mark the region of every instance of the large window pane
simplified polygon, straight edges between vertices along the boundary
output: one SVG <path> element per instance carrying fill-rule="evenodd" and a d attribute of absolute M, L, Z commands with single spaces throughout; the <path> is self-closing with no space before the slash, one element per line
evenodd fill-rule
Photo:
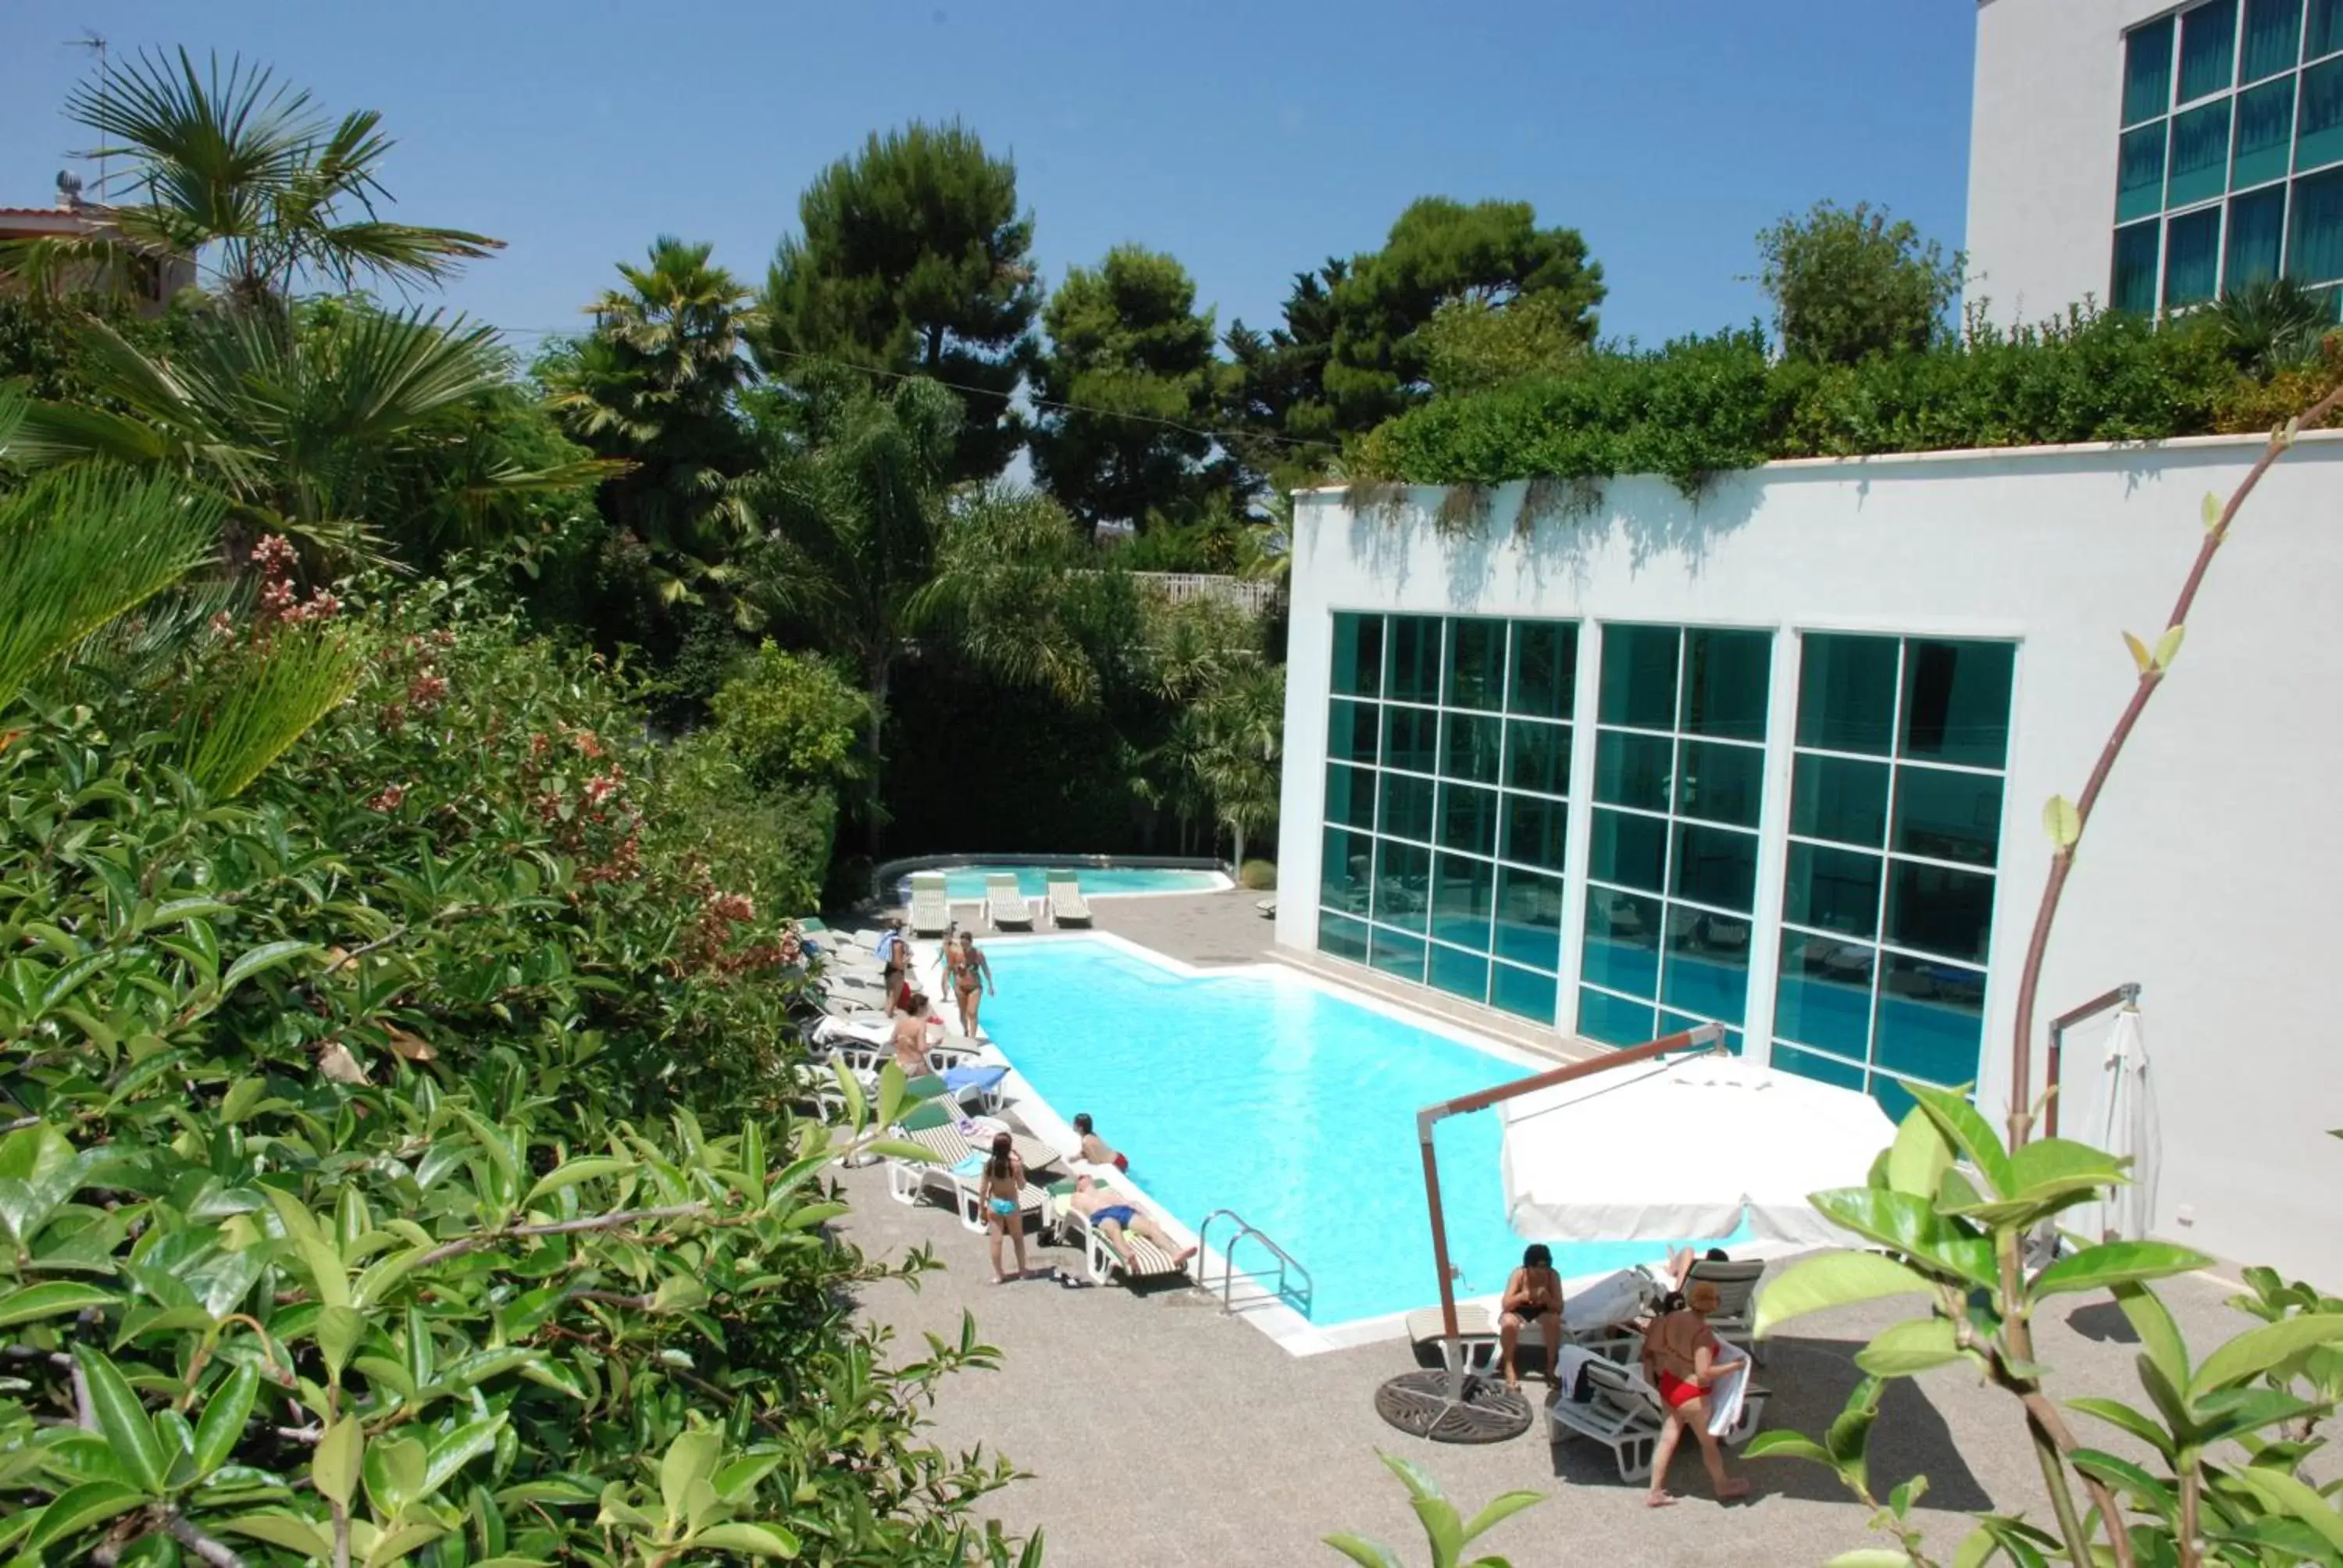
<path fill-rule="evenodd" d="M 1451 712 L 1443 716 L 1442 774 L 1447 777 L 1488 783 L 1496 783 L 1500 770 L 1503 723 L 1498 718 Z"/>
<path fill-rule="evenodd" d="M 1601 722 L 1655 729 L 1673 729 L 1676 721 L 1676 682 L 1679 632 L 1675 628 L 1615 625 L 1604 628 L 1599 716 Z"/>
<path fill-rule="evenodd" d="M 1622 731 L 1597 730 L 1594 800 L 1664 812 L 1667 808 L 1674 743 L 1670 738 Z"/>
<path fill-rule="evenodd" d="M 2231 100 L 2225 98 L 2176 116 L 2172 124 L 2172 138 L 2168 159 L 2166 204 L 2169 208 L 2186 206 L 2220 195 L 2226 188 L 2230 146 Z"/>
<path fill-rule="evenodd" d="M 1507 726 L 1508 759 L 1504 782 L 1511 788 L 1556 796 L 1567 794 L 1573 726 L 1509 719 Z"/>
<path fill-rule="evenodd" d="M 1369 929 L 1365 922 L 1336 915 L 1321 913 L 1318 948 L 1328 955 L 1363 963 L 1367 957 Z"/>
<path fill-rule="evenodd" d="M 1865 939 L 1875 937 L 1879 909 L 1883 864 L 1879 856 L 1794 842 L 1788 848 L 1783 920 Z"/>
<path fill-rule="evenodd" d="M 1338 613 L 1333 617 L 1334 637 L 1332 689 L 1335 693 L 1371 697 L 1378 695 L 1382 688 L 1382 661 L 1384 623 L 1383 616 Z"/>
<path fill-rule="evenodd" d="M 1801 692 L 1795 744 L 1821 749 L 1885 755 L 1892 749 L 1900 642 L 1895 638 L 1811 633 L 1802 638 Z"/>
<path fill-rule="evenodd" d="M 1490 964 L 1485 957 L 1463 953 L 1434 943 L 1430 951 L 1429 983 L 1435 988 L 1479 1004 L 1486 1000 Z"/>
<path fill-rule="evenodd" d="M 2152 220 L 2116 230 L 2109 297 L 2111 309 L 2142 315 L 2152 313 L 2156 309 L 2157 268 L 2160 253 L 2160 224 Z"/>
<path fill-rule="evenodd" d="M 1373 839 L 1367 833 L 1329 829 L 1323 832 L 1321 873 L 1321 905 L 1363 916 L 1369 912 L 1373 880 Z"/>
<path fill-rule="evenodd" d="M 1390 650 L 1386 672 L 1385 696 L 1391 699 L 1431 704 L 1438 702 L 1441 687 L 1443 620 L 1439 618 L 1395 616 L 1390 621 Z"/>
<path fill-rule="evenodd" d="M 2127 34 L 2122 120 L 2127 126 L 2163 114 L 2169 106 L 2174 32 L 2172 21 L 2168 17 Z"/>
<path fill-rule="evenodd" d="M 1383 707 L 1383 765 L 1429 774 L 1435 770 L 1439 716 L 1436 709 L 1393 706 Z"/>
<path fill-rule="evenodd" d="M 1758 825 L 1765 758 L 1763 748 L 1687 740 L 1681 743 L 1675 781 L 1675 809 L 1680 815 L 1755 828 Z"/>
<path fill-rule="evenodd" d="M 1396 773 L 1384 773 L 1380 776 L 1381 790 L 1380 831 L 1385 834 L 1428 842 L 1432 836 L 1434 787 L 1432 780 Z"/>
<path fill-rule="evenodd" d="M 1503 859 L 1559 870 L 1564 868 L 1567 809 L 1564 803 L 1542 797 L 1508 793 L 1503 799 L 1501 854 Z"/>
<path fill-rule="evenodd" d="M 2001 817 L 2002 780 L 1998 776 L 1956 772 L 1906 766 L 1897 773 L 1894 849 L 1901 852 L 1989 867 L 1996 863 Z"/>
<path fill-rule="evenodd" d="M 2186 13 L 2182 19 L 2178 97 L 2183 103 L 2233 85 L 2237 13 L 2235 0 L 2215 0 Z"/>
<path fill-rule="evenodd" d="M 2169 122 L 2159 120 L 2124 133 L 2120 139 L 2117 209 L 2118 224 L 2152 215 L 2160 210 L 2163 202 L 2165 155 Z"/>
<path fill-rule="evenodd" d="M 2298 173 L 2343 159 L 2343 59 L 2308 68 L 2301 74 L 2294 167 Z"/>
<path fill-rule="evenodd" d="M 2290 75 L 2239 94 L 2236 101 L 2236 119 L 2230 181 L 2233 189 L 2279 178 L 2287 173 L 2293 123 L 2295 79 Z M 2276 258 L 2273 254 L 2270 275 L 2275 276 Z"/>
<path fill-rule="evenodd" d="M 2240 80 L 2250 82 L 2290 67 L 2296 63 L 2301 20 L 2301 0 L 2247 0 Z"/>
<path fill-rule="evenodd" d="M 1432 933 L 1440 940 L 1483 952 L 1489 950 L 1495 869 L 1490 863 L 1443 854 L 1437 858 L 1433 902 Z"/>
<path fill-rule="evenodd" d="M 1421 939 L 1398 935 L 1378 927 L 1371 932 L 1369 961 L 1376 970 L 1418 984 L 1424 980 L 1426 945 Z"/>
<path fill-rule="evenodd" d="M 1877 1009 L 1873 1060 L 1875 1065 L 1944 1086 L 1961 1086 L 1976 1081 L 1982 1036 L 1985 975 L 1982 971 L 1895 955 L 1886 955 Z"/>
<path fill-rule="evenodd" d="M 2306 283 L 2323 283 L 2343 278 L 2343 170 L 2293 182 L 2289 217 L 2290 232 L 2286 275 Z"/>
<path fill-rule="evenodd" d="M 1589 876 L 1641 891 L 1664 892 L 1667 841 L 1666 824 L 1664 819 L 1599 809 L 1592 812 Z"/>
<path fill-rule="evenodd" d="M 1750 921 L 1684 908 L 1670 909 L 1660 1001 L 1703 1018 L 1738 1025 L 1745 1021 L 1751 935 Z"/>
<path fill-rule="evenodd" d="M 1656 996 L 1664 906 L 1658 899 L 1639 897 L 1600 888 L 1588 889 L 1582 960 L 1583 978 L 1592 983 L 1646 997 Z"/>
<path fill-rule="evenodd" d="M 1901 756 L 1976 767 L 2001 768 L 2006 759 L 2014 644 L 1913 639 L 1906 646 Z"/>
<path fill-rule="evenodd" d="M 1777 1043 L 1771 1055 L 1771 1065 L 1781 1070 L 1838 1087 L 1860 1091 L 1864 1090 L 1865 1074 L 1862 1069 L 1827 1057 Z"/>
<path fill-rule="evenodd" d="M 1991 876 L 1894 859 L 1890 863 L 1885 936 L 1889 944 L 1980 964 L 1986 959 L 1995 880 Z"/>
<path fill-rule="evenodd" d="M 1589 1039 L 1616 1046 L 1636 1046 L 1658 1038 L 1655 1009 L 1647 1002 L 1634 1002 L 1591 989 L 1581 989 L 1577 1033 Z"/>
<path fill-rule="evenodd" d="M 2304 42 L 2303 58 L 2307 61 L 2343 49 L 2343 0 L 2308 0 Z"/>
<path fill-rule="evenodd" d="M 2285 189 L 2280 186 L 2233 199 L 2229 205 L 2224 288 L 2229 291 L 2278 276 L 2285 207 Z"/>
<path fill-rule="evenodd" d="M 1501 962 L 1492 966 L 1491 1005 L 1551 1027 L 1554 1021 L 1559 986 L 1553 974 L 1534 972 Z"/>
<path fill-rule="evenodd" d="M 1886 765 L 1802 754 L 1795 758 L 1791 825 L 1793 834 L 1877 848 L 1885 842 L 1890 773 Z"/>
<path fill-rule="evenodd" d="M 1373 826 L 1374 797 L 1374 776 L 1371 770 L 1330 762 L 1326 773 L 1326 797 L 1323 819 L 1327 825 L 1369 829 Z"/>
<path fill-rule="evenodd" d="M 1416 932 L 1426 930 L 1431 886 L 1431 850 L 1380 839 L 1375 843 L 1375 885 L 1371 916 L 1376 922 Z"/>
<path fill-rule="evenodd" d="M 1758 839 L 1755 834 L 1682 823 L 1675 829 L 1675 851 L 1670 891 L 1673 896 L 1745 913 L 1753 907 Z"/>
<path fill-rule="evenodd" d="M 2167 308 L 2178 308 L 2211 300 L 2217 289 L 2220 239 L 2220 209 L 2216 206 L 2167 220 L 2164 299 Z"/>
<path fill-rule="evenodd" d="M 1378 754 L 1378 710 L 1373 705 L 1336 699 L 1330 702 L 1329 757 L 1366 764 L 1375 763 Z"/>
<path fill-rule="evenodd" d="M 1513 622 L 1512 643 L 1513 678 L 1507 699 L 1508 711 L 1537 717 L 1568 719 L 1572 715 L 1574 693 L 1577 628 L 1572 625 L 1544 622 Z"/>
<path fill-rule="evenodd" d="M 1498 955 L 1550 972 L 1559 966 L 1563 882 L 1557 878 L 1501 867 L 1498 873 L 1493 951 Z"/>
<path fill-rule="evenodd" d="M 1682 729 L 1686 732 L 1722 739 L 1762 742 L 1765 738 L 1773 636 L 1768 632 L 1693 629 L 1686 634 L 1683 680 Z"/>
<path fill-rule="evenodd" d="M 1495 855 L 1498 798 L 1494 790 L 1443 782 L 1441 786 L 1441 803 L 1438 843 L 1441 847 L 1483 856 Z"/>
<path fill-rule="evenodd" d="M 1774 1027 L 1776 1036 L 1827 1050 L 1857 1060 L 1866 1060 L 1872 1005 L 1872 980 L 1877 952 L 1868 947 L 1786 931 L 1783 934 Z"/>
<path fill-rule="evenodd" d="M 1506 652 L 1505 642 L 1506 625 L 1503 621 L 1462 618 L 1450 622 L 1446 703 L 1452 706 L 1493 710 L 1502 706 Z"/>

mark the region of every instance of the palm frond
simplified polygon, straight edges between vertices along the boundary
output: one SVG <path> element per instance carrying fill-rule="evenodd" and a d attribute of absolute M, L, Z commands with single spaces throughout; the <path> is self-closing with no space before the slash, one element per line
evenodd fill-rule
<path fill-rule="evenodd" d="M 107 623 L 182 578 L 201 562 L 216 537 L 225 505 L 163 476 L 144 477 L 112 465 L 83 464 L 44 472 L 0 499 L 0 707 L 12 700 L 35 671 Z"/>
<path fill-rule="evenodd" d="M 181 764 L 211 798 L 223 800 L 240 793 L 304 733 L 348 697 L 359 679 L 367 649 L 345 630 L 329 626 L 283 627 L 250 658 L 238 662 L 191 706 L 180 727 Z"/>

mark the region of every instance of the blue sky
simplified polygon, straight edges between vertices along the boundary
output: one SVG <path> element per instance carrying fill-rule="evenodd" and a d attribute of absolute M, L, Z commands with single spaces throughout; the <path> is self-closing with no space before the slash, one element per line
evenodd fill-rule
<path fill-rule="evenodd" d="M 449 290 L 451 304 L 505 328 L 570 328 L 585 303 L 660 231 L 714 241 L 719 261 L 758 280 L 809 176 L 881 126 L 957 116 L 1015 159 L 1048 279 L 1127 240 L 1170 251 L 1187 264 L 1220 322 L 1272 323 L 1293 271 L 1375 245 L 1406 202 L 1423 194 L 1531 199 L 1544 222 L 1577 226 L 1608 275 L 1604 332 L 1652 341 L 1756 317 L 1752 235 L 1775 217 L 1820 198 L 1882 200 L 1951 246 L 1962 233 L 1974 19 L 1972 0 L 1488 0 L 1468 8 L 1369 0 L 1123 0 L 1120 3 L 674 0 L 653 5 L 591 0 L 416 0 L 348 6 L 277 0 L 6 0 L 0 19 L 0 205 L 46 205 L 62 154 L 82 143 L 58 108 L 87 58 L 62 43 L 92 28 L 123 49 L 176 43 L 261 57 L 333 108 L 377 107 L 398 143 L 387 170 L 401 217 L 488 231 L 510 246 Z"/>

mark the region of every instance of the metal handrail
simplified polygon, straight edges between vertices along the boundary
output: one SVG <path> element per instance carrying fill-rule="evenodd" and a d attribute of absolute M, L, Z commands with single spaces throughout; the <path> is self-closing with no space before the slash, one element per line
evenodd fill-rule
<path fill-rule="evenodd" d="M 2142 988 L 2139 982 L 2126 982 L 2056 1017 L 2048 1026 L 2047 1072 L 2045 1114 L 2045 1136 L 2057 1137 L 2063 1082 L 2063 1044 L 2065 1033 L 2076 1025 L 2118 1007 L 2137 1007 Z M 2020 1086 L 2020 1093 L 2026 1092 L 2026 1086 Z"/>
<path fill-rule="evenodd" d="M 1198 1227 L 1197 1240 L 1200 1255 L 1210 1256 L 1209 1229 L 1215 1221 L 1226 1218 L 1235 1230 L 1220 1252 L 1223 1271 L 1222 1292 L 1223 1315 L 1232 1315 L 1234 1282 L 1238 1271 L 1234 1261 L 1235 1248 L 1250 1236 L 1278 1261 L 1275 1286 L 1261 1285 L 1274 1299 L 1287 1302 L 1306 1316 L 1314 1296 L 1314 1282 L 1308 1269 L 1265 1233 L 1232 1209 L 1221 1208 L 1209 1214 Z M 1288 1273 L 1299 1275 L 1302 1282 L 1298 1292 L 1289 1283 Z M 1199 1265 L 1200 1282 L 1210 1289 L 1205 1269 Z"/>

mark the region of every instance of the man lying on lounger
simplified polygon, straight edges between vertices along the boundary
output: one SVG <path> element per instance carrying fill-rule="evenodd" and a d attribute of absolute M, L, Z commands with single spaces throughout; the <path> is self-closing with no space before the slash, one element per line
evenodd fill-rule
<path fill-rule="evenodd" d="M 1099 1186 L 1088 1174 L 1077 1177 L 1075 1190 L 1069 1199 L 1071 1208 L 1088 1216 L 1092 1226 L 1128 1270 L 1136 1271 L 1137 1265 L 1123 1238 L 1126 1234 L 1141 1238 L 1172 1253 L 1175 1243 L 1156 1223 L 1112 1190 Z M 1172 1260 L 1175 1266 L 1184 1263 L 1197 1250 L 1192 1246 L 1177 1251 Z"/>

